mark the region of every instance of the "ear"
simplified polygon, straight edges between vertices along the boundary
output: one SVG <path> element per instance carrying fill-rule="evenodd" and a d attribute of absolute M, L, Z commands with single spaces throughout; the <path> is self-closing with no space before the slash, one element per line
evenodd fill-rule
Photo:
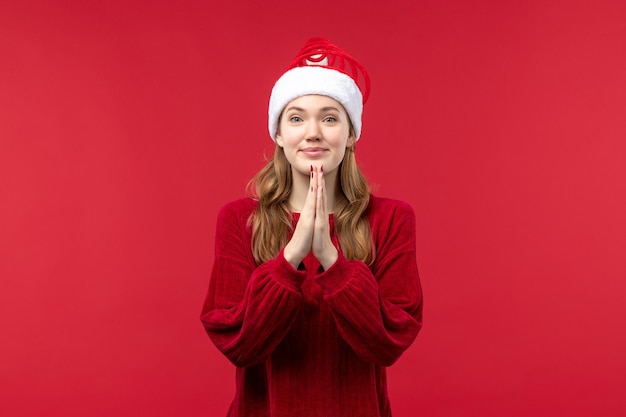
<path fill-rule="evenodd" d="M 355 145 L 356 139 L 354 132 L 351 128 L 350 131 L 350 133 L 347 139 L 346 148 L 352 147 Z"/>
<path fill-rule="evenodd" d="M 277 132 L 276 137 L 276 144 L 280 147 L 282 148 L 284 146 L 284 142 L 281 135 L 280 136 L 280 132 Z"/>

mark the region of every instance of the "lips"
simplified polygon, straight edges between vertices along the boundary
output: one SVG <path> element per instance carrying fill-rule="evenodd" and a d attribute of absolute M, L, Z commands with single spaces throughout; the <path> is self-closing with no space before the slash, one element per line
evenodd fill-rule
<path fill-rule="evenodd" d="M 310 148 L 305 148 L 300 151 L 302 153 L 307 156 L 311 157 L 315 157 L 320 156 L 326 153 L 327 149 L 326 148 L 318 147 L 308 147 Z"/>

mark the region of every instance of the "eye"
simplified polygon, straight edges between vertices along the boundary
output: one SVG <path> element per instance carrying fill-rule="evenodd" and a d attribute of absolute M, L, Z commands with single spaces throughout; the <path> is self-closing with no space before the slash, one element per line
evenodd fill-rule
<path fill-rule="evenodd" d="M 303 119 L 298 116 L 291 116 L 289 120 L 294 123 L 297 123 L 303 121 L 301 120 Z"/>
<path fill-rule="evenodd" d="M 323 119 L 324 122 L 333 123 L 337 121 L 337 119 L 333 116 L 328 116 Z"/>

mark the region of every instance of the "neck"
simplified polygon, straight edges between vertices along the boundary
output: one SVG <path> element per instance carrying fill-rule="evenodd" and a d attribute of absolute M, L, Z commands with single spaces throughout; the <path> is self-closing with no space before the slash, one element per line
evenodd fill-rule
<path fill-rule="evenodd" d="M 291 193 L 289 199 L 289 203 L 293 211 L 297 212 L 301 212 L 303 208 L 309 191 L 310 183 L 310 178 L 308 175 L 304 175 L 292 169 L 292 175 L 293 181 Z M 327 209 L 330 214 L 334 211 L 335 200 L 338 184 L 337 170 L 327 174 L 324 173 L 325 180 Z"/>

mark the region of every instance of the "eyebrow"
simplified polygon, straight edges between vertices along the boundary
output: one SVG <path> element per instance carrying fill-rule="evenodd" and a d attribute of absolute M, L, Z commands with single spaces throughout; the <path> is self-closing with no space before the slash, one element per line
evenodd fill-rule
<path fill-rule="evenodd" d="M 285 110 L 285 112 L 292 111 L 292 110 L 300 112 L 306 112 L 306 110 L 300 107 L 292 106 Z M 332 110 L 339 112 L 339 109 L 335 107 L 331 106 L 327 106 L 320 109 L 320 112 L 324 112 Z"/>

